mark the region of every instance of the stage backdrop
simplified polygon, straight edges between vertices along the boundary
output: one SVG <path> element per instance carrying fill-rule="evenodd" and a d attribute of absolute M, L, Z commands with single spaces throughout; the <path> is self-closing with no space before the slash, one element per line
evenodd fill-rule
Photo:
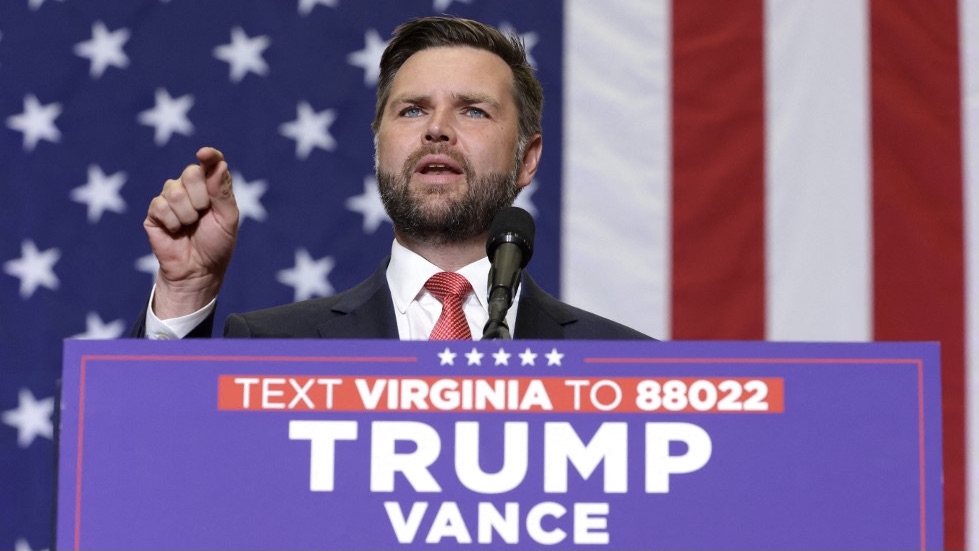
<path fill-rule="evenodd" d="M 546 89 L 544 162 L 538 180 L 519 200 L 538 220 L 537 250 L 530 269 L 546 288 L 572 302 L 627 323 L 661 339 L 842 340 L 936 340 L 942 342 L 947 547 L 979 546 L 979 519 L 966 541 L 966 488 L 978 486 L 966 470 L 966 444 L 979 415 L 967 415 L 966 389 L 973 388 L 979 347 L 979 227 L 977 47 L 978 0 L 748 0 L 728 3 L 711 0 L 522 1 L 516 0 L 281 1 L 157 0 L 7 0 L 0 5 L 0 375 L 0 548 L 48 548 L 53 474 L 52 416 L 62 337 L 113 338 L 123 334 L 148 294 L 154 266 L 140 225 L 149 199 L 206 144 L 221 147 L 231 161 L 242 218 L 241 239 L 218 315 L 335 292 L 369 274 L 390 247 L 391 232 L 375 197 L 370 129 L 377 57 L 395 24 L 410 17 L 447 12 L 501 25 L 524 37 Z"/>

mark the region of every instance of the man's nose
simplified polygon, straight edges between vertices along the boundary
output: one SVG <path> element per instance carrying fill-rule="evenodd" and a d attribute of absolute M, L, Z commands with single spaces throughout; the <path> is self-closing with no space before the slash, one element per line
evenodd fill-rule
<path fill-rule="evenodd" d="M 437 110 L 431 115 L 424 139 L 426 143 L 454 143 L 455 139 L 455 131 L 451 119 L 451 114 L 441 110 Z"/>

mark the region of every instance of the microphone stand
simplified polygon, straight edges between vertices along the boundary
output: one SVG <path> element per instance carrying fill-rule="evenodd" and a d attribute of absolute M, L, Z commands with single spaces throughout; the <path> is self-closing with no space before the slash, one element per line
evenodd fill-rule
<path fill-rule="evenodd" d="M 511 301 L 508 288 L 498 286 L 491 290 L 488 299 L 489 318 L 484 327 L 482 340 L 512 340 L 505 317 L 510 305 Z"/>

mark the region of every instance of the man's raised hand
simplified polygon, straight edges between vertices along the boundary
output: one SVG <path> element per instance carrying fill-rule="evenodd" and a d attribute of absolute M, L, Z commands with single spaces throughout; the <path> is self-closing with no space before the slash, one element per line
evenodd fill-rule
<path fill-rule="evenodd" d="M 203 147 L 196 154 L 199 164 L 187 166 L 177 180 L 167 180 L 162 192 L 151 201 L 144 224 L 152 249 L 160 264 L 153 310 L 159 319 L 167 319 L 188 314 L 200 309 L 216 296 L 233 253 L 238 229 L 239 215 L 232 188 L 232 178 L 222 153 L 215 148 Z"/>

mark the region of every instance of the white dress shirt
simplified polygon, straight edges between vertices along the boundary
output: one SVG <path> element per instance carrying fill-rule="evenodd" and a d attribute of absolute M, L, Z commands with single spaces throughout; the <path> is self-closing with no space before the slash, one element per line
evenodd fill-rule
<path fill-rule="evenodd" d="M 162 320 L 157 317 L 153 311 L 153 301 L 155 294 L 156 285 L 153 286 L 145 320 L 145 337 L 152 340 L 161 340 L 182 339 L 207 318 L 216 306 L 216 299 L 212 299 L 208 304 L 196 312 L 179 317 Z"/>
<path fill-rule="evenodd" d="M 387 280 L 392 296 L 400 340 L 427 340 L 441 312 L 441 302 L 424 287 L 429 277 L 443 270 L 393 240 L 391 258 L 386 273 Z M 463 303 L 463 309 L 468 321 L 471 333 L 476 341 L 481 337 L 488 317 L 488 308 L 486 292 L 490 263 L 489 259 L 485 257 L 458 270 L 470 283 L 474 291 Z M 145 319 L 146 337 L 152 339 L 179 339 L 185 337 L 215 309 L 215 300 L 196 312 L 177 318 L 160 320 L 152 310 L 154 287 Z M 505 319 L 512 335 L 520 293 L 519 289 Z"/>
<path fill-rule="evenodd" d="M 441 313 L 442 303 L 424 287 L 429 278 L 442 270 L 419 255 L 401 245 L 395 240 L 392 246 L 391 259 L 386 273 L 394 305 L 400 340 L 427 340 Z M 487 281 L 491 264 L 487 256 L 456 271 L 469 281 L 474 291 L 462 304 L 472 336 L 477 340 L 482 336 L 484 327 L 488 319 Z M 506 317 L 508 327 L 513 330 L 516 317 L 516 308 L 520 293 L 518 288 L 517 296 Z"/>

